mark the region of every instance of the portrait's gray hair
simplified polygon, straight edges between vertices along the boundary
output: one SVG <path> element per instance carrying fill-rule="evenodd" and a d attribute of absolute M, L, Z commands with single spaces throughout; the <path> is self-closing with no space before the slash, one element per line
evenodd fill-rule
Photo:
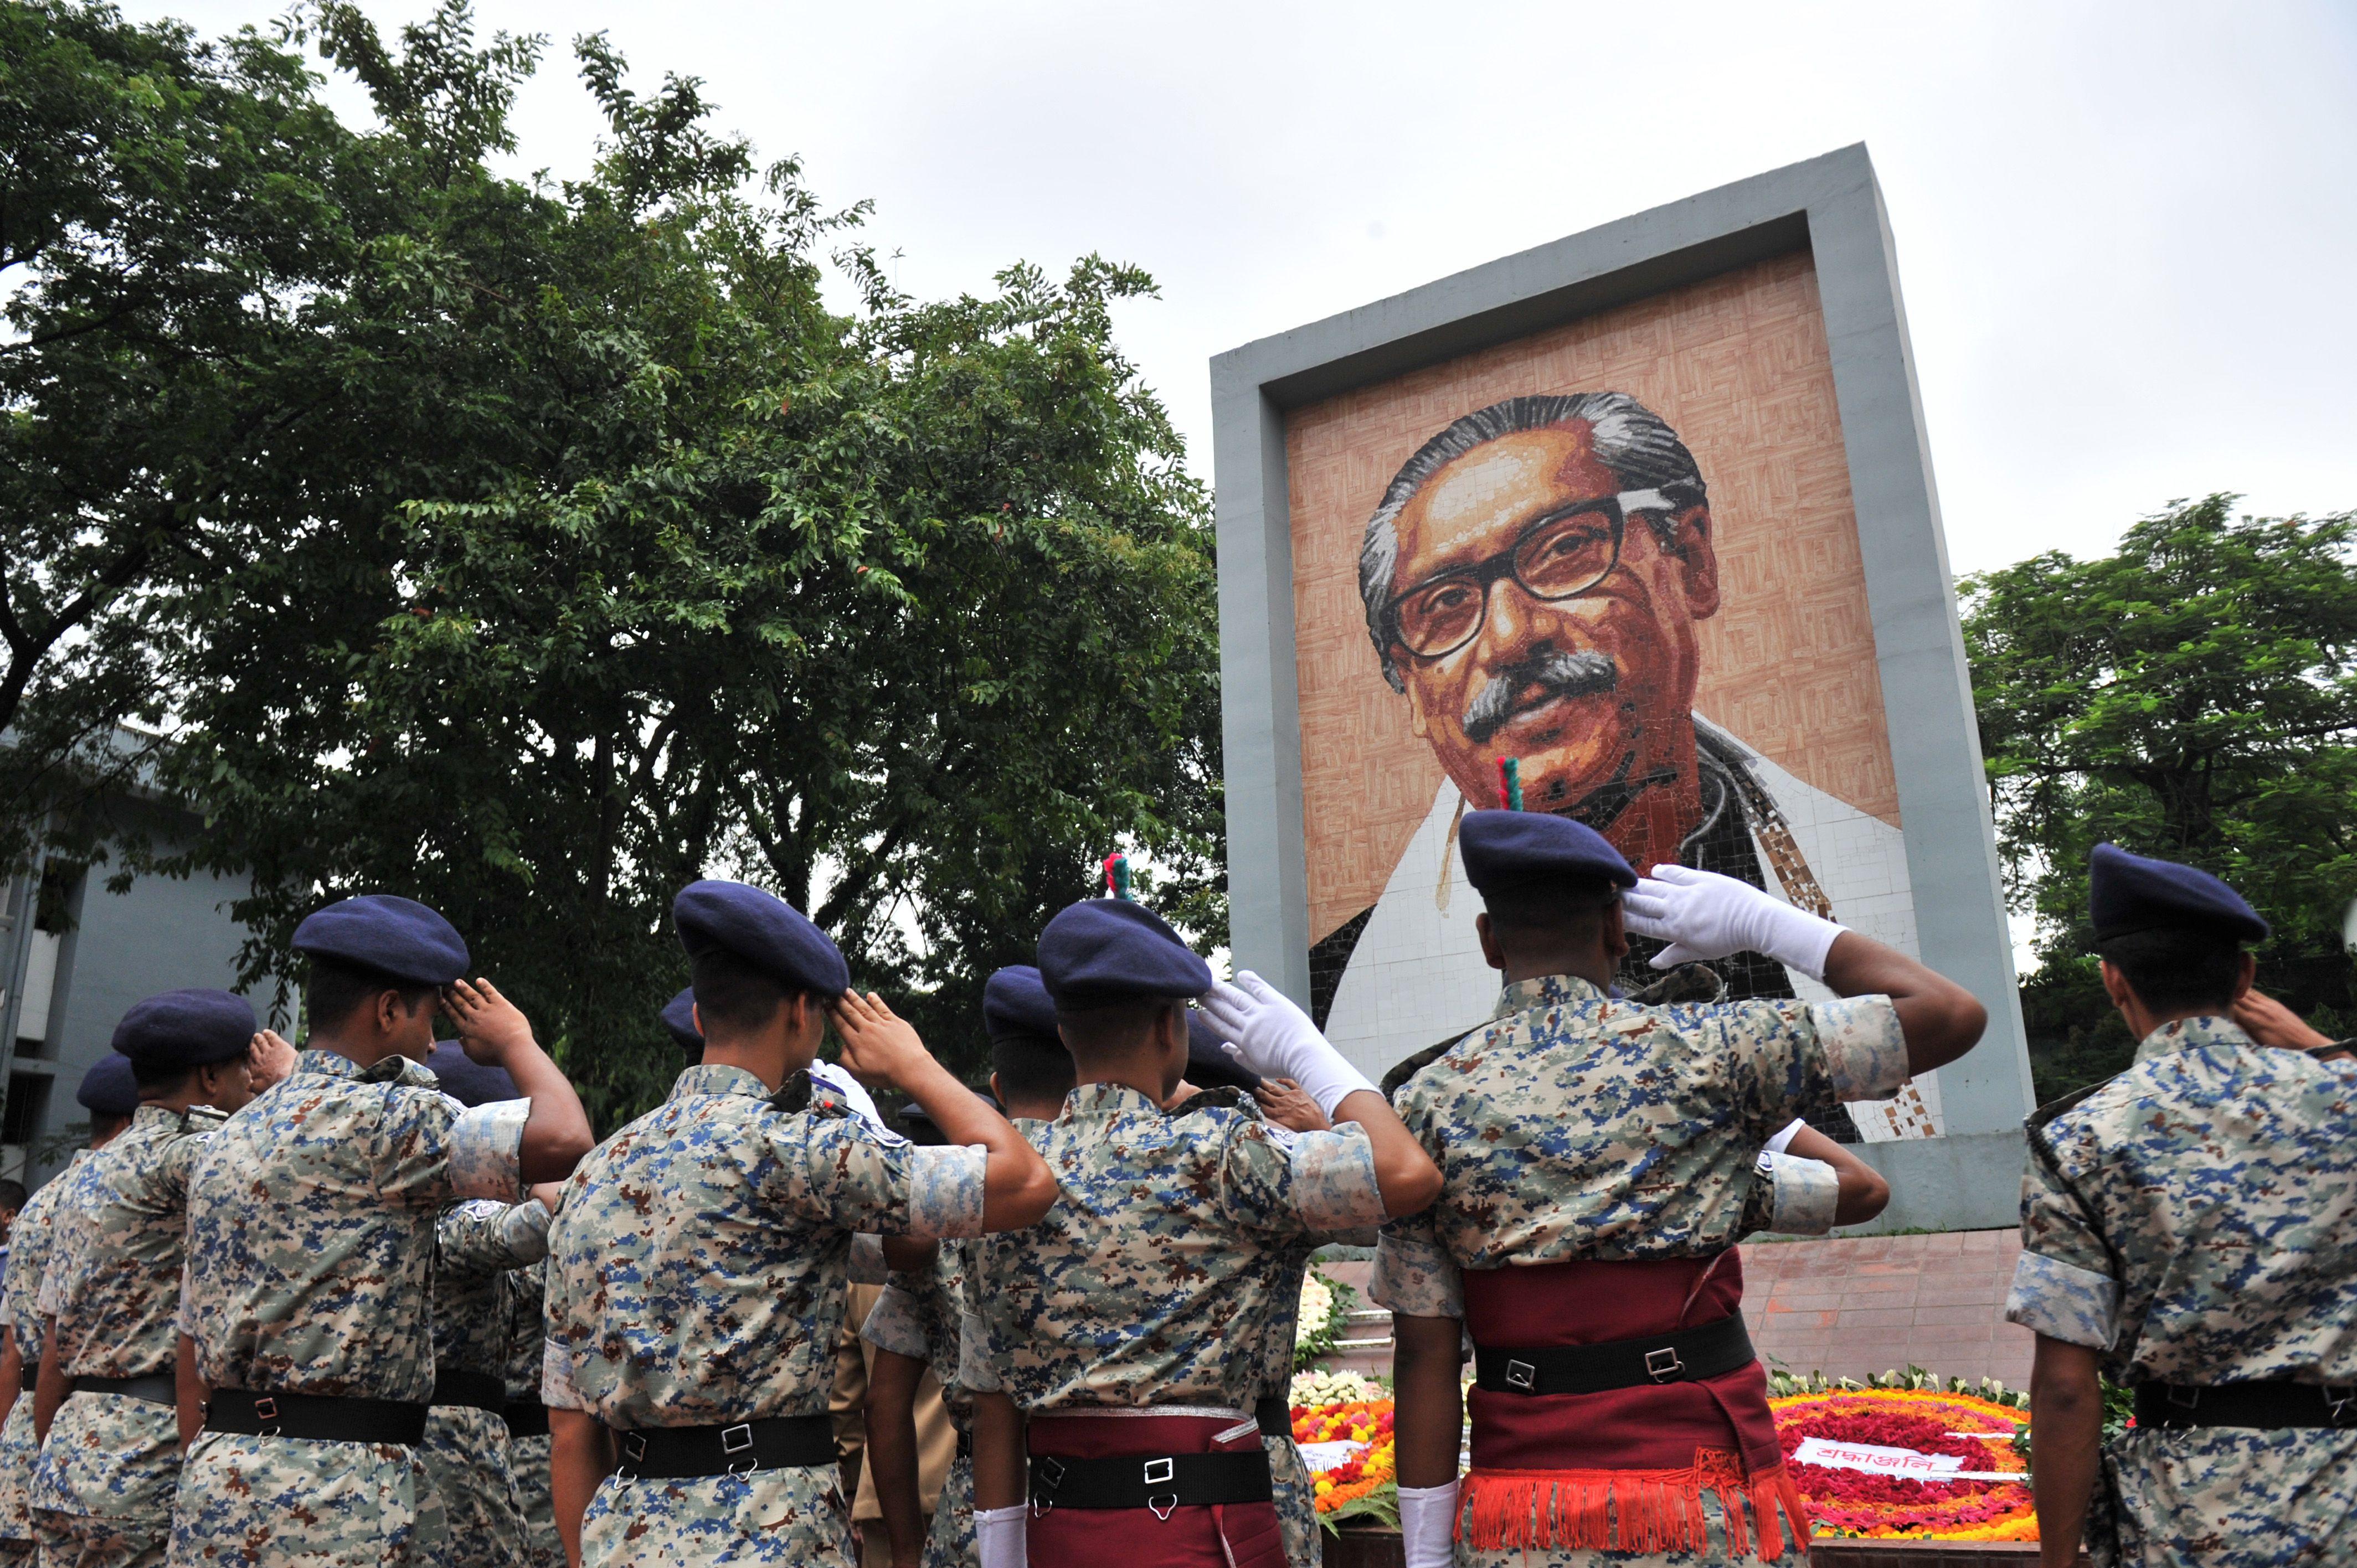
<path fill-rule="evenodd" d="M 1395 474 L 1367 524 L 1359 563 L 1359 582 L 1367 625 L 1387 682 L 1395 692 L 1405 690 L 1386 642 L 1383 620 L 1398 562 L 1397 518 L 1405 506 L 1439 470 L 1452 461 L 1501 436 L 1585 421 L 1590 425 L 1593 453 L 1625 489 L 1660 489 L 1682 508 L 1706 502 L 1706 488 L 1692 454 L 1667 423 L 1627 393 L 1601 392 L 1512 398 L 1459 418 L 1422 446 Z M 1652 524 L 1666 544 L 1672 537 L 1666 520 L 1655 519 Z"/>

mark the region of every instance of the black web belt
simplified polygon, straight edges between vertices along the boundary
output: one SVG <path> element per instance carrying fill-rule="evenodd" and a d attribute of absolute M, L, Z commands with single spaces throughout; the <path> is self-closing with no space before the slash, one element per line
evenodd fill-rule
<path fill-rule="evenodd" d="M 423 1439 L 429 1407 L 425 1403 L 357 1397 L 336 1397 L 222 1388 L 214 1390 L 205 1406 L 207 1431 L 323 1441 L 387 1444 L 415 1447 Z"/>
<path fill-rule="evenodd" d="M 620 1480 L 686 1478 L 749 1474 L 760 1470 L 835 1464 L 836 1455 L 831 1417 L 821 1415 L 769 1418 L 736 1423 L 615 1431 L 619 1465 L 617 1474 Z"/>
<path fill-rule="evenodd" d="M 1273 1501 L 1273 1480 L 1265 1450 L 1256 1448 L 1247 1452 L 1099 1458 L 1034 1456 L 1029 1461 L 1029 1498 L 1035 1509 L 1061 1508 L 1090 1510 L 1148 1509 L 1165 1520 L 1175 1507 Z"/>
<path fill-rule="evenodd" d="M 1255 1423 L 1263 1436 L 1290 1438 L 1293 1434 L 1289 1402 L 1285 1396 L 1272 1395 L 1255 1401 L 1253 1412 Z"/>
<path fill-rule="evenodd" d="M 25 1392 L 32 1392 L 36 1391 L 40 1366 L 38 1360 L 27 1360 L 21 1363 L 21 1391 Z"/>
<path fill-rule="evenodd" d="M 2138 1428 L 2235 1427 L 2255 1429 L 2357 1427 L 2357 1385 L 2323 1385 L 2286 1380 L 2228 1382 L 2202 1387 L 2147 1382 L 2136 1386 L 2134 1410 Z"/>
<path fill-rule="evenodd" d="M 972 1459 L 974 1449 L 974 1439 L 971 1431 L 960 1430 L 955 1432 L 955 1455 L 960 1457 Z"/>
<path fill-rule="evenodd" d="M 122 1379 L 92 1377 L 77 1377 L 70 1380 L 70 1392 L 112 1393 L 167 1405 L 177 1404 L 176 1365 L 168 1365 L 158 1373 Z"/>
<path fill-rule="evenodd" d="M 1506 1348 L 1476 1347 L 1476 1385 L 1484 1391 L 1531 1395 L 1582 1394 L 1707 1379 L 1739 1369 L 1757 1359 L 1739 1312 L 1711 1323 L 1663 1335 L 1592 1345 Z"/>
<path fill-rule="evenodd" d="M 498 1414 L 503 1413 L 507 1402 L 504 1378 L 474 1370 L 450 1369 L 436 1371 L 430 1401 L 431 1405 L 438 1407 L 469 1407 Z"/>
<path fill-rule="evenodd" d="M 511 1438 L 545 1436 L 550 1434 L 550 1423 L 547 1407 L 540 1401 L 528 1399 L 506 1402 L 500 1410 Z"/>

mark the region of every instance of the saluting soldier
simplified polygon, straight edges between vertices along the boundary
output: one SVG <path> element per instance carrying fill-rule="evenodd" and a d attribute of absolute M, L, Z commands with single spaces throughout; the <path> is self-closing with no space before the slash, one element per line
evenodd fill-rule
<path fill-rule="evenodd" d="M 293 946 L 307 956 L 309 1036 L 292 1074 L 213 1134 L 191 1179 L 180 1361 L 198 1365 L 204 1417 L 184 1465 L 169 1561 L 191 1568 L 436 1563 L 447 1544 L 447 1523 L 420 1453 L 435 1378 L 429 1304 L 436 1219 L 453 1198 L 522 1199 L 524 1184 L 564 1176 L 592 1144 L 588 1122 L 569 1084 L 533 1039 L 528 1021 L 487 982 L 466 983 L 467 946 L 441 915 L 410 899 L 372 894 L 330 904 L 297 927 Z M 524 1099 L 465 1109 L 441 1093 L 423 1062 L 433 1046 L 438 995 L 469 1054 L 508 1070 Z"/>
<path fill-rule="evenodd" d="M 1329 1243 L 1373 1246 L 1377 1231 L 1371 1226 L 1348 1230 L 1305 1234 L 1280 1251 L 1270 1287 L 1262 1299 L 1263 1317 L 1257 1338 L 1262 1370 L 1253 1411 L 1271 1467 L 1273 1494 L 1288 1568 L 1318 1568 L 1323 1558 L 1323 1531 L 1316 1514 L 1314 1481 L 1293 1437 L 1289 1395 L 1297 1343 L 1300 1298 L 1312 1255 Z M 1206 1088 L 1225 1087 L 1248 1090 L 1272 1125 L 1298 1133 L 1331 1131 L 1331 1125 L 1312 1101 L 1286 1079 L 1264 1078 L 1243 1070 L 1222 1049 L 1218 1032 L 1202 1011 L 1190 1012 L 1189 1082 Z"/>
<path fill-rule="evenodd" d="M 600 1146 L 570 1186 L 552 1239 L 544 1397 L 551 1411 L 556 1521 L 576 1563 L 677 1568 L 711 1562 L 852 1565 L 851 1541 L 827 1410 L 854 1232 L 952 1238 L 1032 1221 L 1055 1197 L 1053 1180 L 1020 1135 L 928 1055 L 916 1033 L 878 1001 L 848 992 L 848 968 L 831 940 L 780 898 L 745 885 L 703 880 L 679 894 L 673 916 L 691 961 L 703 1061 L 682 1073 L 668 1101 Z M 843 1038 L 845 1063 L 908 1093 L 944 1129 L 948 1145 L 922 1149 L 860 1117 L 838 1088 L 807 1072 L 831 1016 Z"/>
<path fill-rule="evenodd" d="M 550 1185 L 519 1205 L 473 1197 L 452 1205 L 436 1220 L 432 1310 L 435 1380 L 422 1452 L 427 1473 L 442 1500 L 450 1541 L 445 1562 L 454 1568 L 511 1568 L 523 1561 L 526 1530 L 518 1477 L 511 1465 L 506 1378 L 512 1316 L 508 1297 L 511 1274 L 544 1262 L 555 1187 Z M 475 1063 L 456 1041 L 437 1045 L 425 1062 L 443 1092 L 468 1109 L 518 1100 L 514 1080 L 502 1069 Z M 536 1322 L 530 1336 L 536 1352 L 539 1337 Z"/>
<path fill-rule="evenodd" d="M 2042 1560 L 2067 1565 L 2083 1539 L 2097 1564 L 2303 1564 L 2348 1560 L 2357 1520 L 2357 1063 L 2256 1044 L 2230 1016 L 2252 983 L 2255 944 L 2269 929 L 2236 892 L 2209 873 L 2100 844 L 2092 854 L 2088 904 L 2105 992 L 2140 1042 L 2126 1071 L 2034 1114 L 2022 1209 L 2023 1245 L 2006 1316 L 2033 1329 L 2034 1480 Z M 2135 1427 L 2103 1443 L 2101 1376 L 2135 1388 Z"/>
<path fill-rule="evenodd" d="M 1738 1237 L 1755 1219 L 1761 1148 L 1811 1101 L 1888 1098 L 1910 1076 L 1959 1057 L 1977 1040 L 1986 1015 L 1970 995 L 1913 961 L 1728 877 L 1666 865 L 1642 884 L 1611 844 L 1586 826 L 1545 812 L 1476 811 L 1464 816 L 1458 836 L 1469 879 L 1484 899 L 1479 940 L 1505 983 L 1492 1024 L 1466 1036 L 1407 1081 L 1397 1095 L 1405 1122 L 1440 1166 L 1446 1185 L 1429 1211 L 1384 1229 L 1371 1294 L 1395 1314 L 1398 1472 L 1407 1562 L 1415 1567 L 1598 1563 L 1718 1563 L 1777 1557 L 1806 1543 L 1805 1511 L 1784 1469 L 1760 1368 L 1743 1328 Z M 1609 994 L 1631 929 L 1668 941 L 1657 968 L 1748 950 L 1821 980 L 1843 999 L 1646 1007 Z M 1470 1470 L 1458 1489 L 1460 1338 L 1475 1345 Z M 1841 1195 L 1835 1172 L 1820 1165 L 1789 1198 L 1830 1219 Z"/>
<path fill-rule="evenodd" d="M 1041 934 L 1039 964 L 1078 1084 L 1039 1140 L 1062 1196 L 1041 1224 L 982 1243 L 974 1272 L 986 1353 L 1025 1428 L 1020 1437 L 976 1407 L 977 1529 L 985 1567 L 1067 1568 L 1104 1562 L 1109 1541 L 1135 1568 L 1275 1568 L 1284 1559 L 1267 1457 L 1251 1409 L 1259 1392 L 1258 1335 L 1288 1252 L 1304 1235 L 1374 1222 L 1428 1202 L 1437 1176 L 1379 1095 L 1318 1034 L 1305 1014 L 1248 973 L 1215 992 L 1210 970 L 1161 919 L 1133 901 L 1089 900 L 1061 911 Z M 1338 1124 L 1333 1132 L 1297 1135 L 1268 1124 L 1250 1098 L 1232 1089 L 1201 1091 L 1165 1112 L 1189 1060 L 1188 1000 L 1207 994 L 1211 1018 L 1251 1071 L 1295 1077 Z"/>
<path fill-rule="evenodd" d="M 126 1568 L 164 1563 L 180 1468 L 177 1356 L 188 1176 L 211 1132 L 291 1070 L 295 1053 L 274 1034 L 261 1033 L 247 1000 L 224 991 L 197 988 L 146 998 L 124 1015 L 114 1046 L 130 1061 L 142 1100 L 129 1129 L 89 1159 L 82 1174 L 91 1202 L 59 1217 L 43 1279 L 39 1305 L 48 1326 L 34 1412 L 41 1453 L 33 1485 L 34 1520 L 44 1563 L 81 1568 Z"/>
<path fill-rule="evenodd" d="M 944 1241 L 921 1266 L 896 1267 L 860 1333 L 877 1350 L 869 1380 L 869 1463 L 895 1568 L 976 1568 L 979 1559 L 974 1527 L 972 1380 L 979 1373 L 984 1392 L 998 1392 L 999 1384 L 984 1361 L 965 1352 L 966 1325 L 976 1312 L 970 1283 L 972 1242 Z M 1053 1005 L 1033 965 L 1015 965 L 996 970 L 985 982 L 982 1009 L 992 1064 L 991 1089 L 1015 1129 L 1036 1146 L 1039 1133 L 1059 1113 L 1074 1080 L 1071 1058 L 1056 1034 Z M 955 1451 L 927 1528 L 919 1535 L 922 1517 L 915 1408 L 921 1374 L 933 1373 L 956 1436 Z"/>
<path fill-rule="evenodd" d="M 31 1487 L 39 1445 L 35 1431 L 35 1394 L 46 1330 L 38 1307 L 39 1289 L 61 1219 L 70 1214 L 79 1175 L 92 1155 L 125 1130 L 140 1106 L 138 1085 L 129 1059 L 113 1051 L 85 1073 L 75 1099 L 90 1114 L 91 1138 L 62 1171 L 35 1192 L 19 1213 L 12 1231 L 10 1270 L 0 1304 L 0 1402 L 6 1406 L 6 1420 L 0 1427 L 0 1568 L 29 1568 L 38 1559 L 38 1539 L 31 1513 Z"/>

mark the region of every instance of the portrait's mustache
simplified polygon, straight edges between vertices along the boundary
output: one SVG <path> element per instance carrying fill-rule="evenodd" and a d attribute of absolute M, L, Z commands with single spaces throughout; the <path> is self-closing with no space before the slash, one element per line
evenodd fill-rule
<path fill-rule="evenodd" d="M 1598 650 L 1566 653 L 1544 652 L 1493 675 L 1468 706 L 1461 724 L 1465 736 L 1476 744 L 1485 743 L 1512 715 L 1519 693 L 1525 688 L 1536 684 L 1550 700 L 1555 697 L 1574 698 L 1614 691 L 1618 678 L 1617 660 Z"/>

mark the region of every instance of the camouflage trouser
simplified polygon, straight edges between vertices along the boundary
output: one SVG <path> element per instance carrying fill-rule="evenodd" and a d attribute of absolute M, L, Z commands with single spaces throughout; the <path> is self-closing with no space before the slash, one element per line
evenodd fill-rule
<path fill-rule="evenodd" d="M 394 1444 L 336 1442 L 206 1432 L 197 1438 L 183 1466 L 167 1562 L 178 1568 L 436 1568 L 448 1538 L 442 1503 L 415 1449 Z"/>
<path fill-rule="evenodd" d="M 1322 1562 L 1322 1530 L 1316 1517 L 1314 1485 L 1293 1439 L 1263 1434 L 1263 1444 L 1269 1459 L 1275 1503 L 1287 1568 L 1318 1568 Z"/>
<path fill-rule="evenodd" d="M 510 1466 L 516 1483 L 525 1537 L 524 1568 L 565 1568 L 566 1558 L 555 1527 L 552 1484 L 550 1436 L 544 1434 L 510 1439 Z"/>
<path fill-rule="evenodd" d="M 2087 1523 L 2086 1544 L 2096 1568 L 2155 1568 L 2198 1561 L 2205 1568 L 2265 1568 L 2345 1560 L 2357 1531 L 2357 1430 L 2210 1428 L 2178 1430 L 2137 1428 L 2105 1442 L 2102 1481 Z"/>
<path fill-rule="evenodd" d="M 510 1466 L 508 1430 L 503 1417 L 471 1406 L 434 1406 L 429 1412 L 421 1452 L 427 1474 L 441 1498 L 447 1527 L 447 1546 L 442 1561 L 449 1568 L 511 1568 L 523 1558 L 524 1534 L 521 1500 Z"/>
<path fill-rule="evenodd" d="M 979 1559 L 974 1518 L 973 1468 L 970 1455 L 961 1453 L 952 1458 L 937 1501 L 922 1552 L 921 1568 L 978 1568 Z"/>
<path fill-rule="evenodd" d="M 856 1568 L 849 1517 L 834 1465 L 764 1469 L 747 1476 L 628 1481 L 609 1477 L 600 1485 L 583 1516 L 582 1544 L 583 1568 L 701 1568 L 707 1564 L 777 1563 L 818 1568 Z"/>
<path fill-rule="evenodd" d="M 166 1562 L 168 1525 L 62 1514 L 49 1509 L 37 1509 L 34 1525 L 39 1535 L 38 1568 L 158 1568 Z"/>
<path fill-rule="evenodd" d="M 1631 1552 L 1568 1548 L 1539 1549 L 1516 1546 L 1491 1551 L 1478 1550 L 1458 1540 L 1453 1559 L 1458 1568 L 1735 1568 L 1760 1561 L 1750 1550 L 1738 1555 L 1728 1551 L 1721 1501 L 1717 1491 L 1706 1487 L 1699 1496 L 1710 1539 L 1710 1550 L 1701 1552 Z M 1793 1539 L 1786 1539 L 1781 1557 L 1771 1560 L 1784 1568 L 1804 1568 L 1810 1558 Z M 1755 1519 L 1746 1526 L 1749 1541 L 1756 1545 L 1758 1535 Z"/>
<path fill-rule="evenodd" d="M 32 1563 L 37 1552 L 37 1541 L 30 1512 L 30 1487 L 34 1465 L 38 1456 L 33 1417 L 34 1400 L 28 1392 L 14 1402 L 4 1424 L 0 1424 L 0 1568 Z"/>

